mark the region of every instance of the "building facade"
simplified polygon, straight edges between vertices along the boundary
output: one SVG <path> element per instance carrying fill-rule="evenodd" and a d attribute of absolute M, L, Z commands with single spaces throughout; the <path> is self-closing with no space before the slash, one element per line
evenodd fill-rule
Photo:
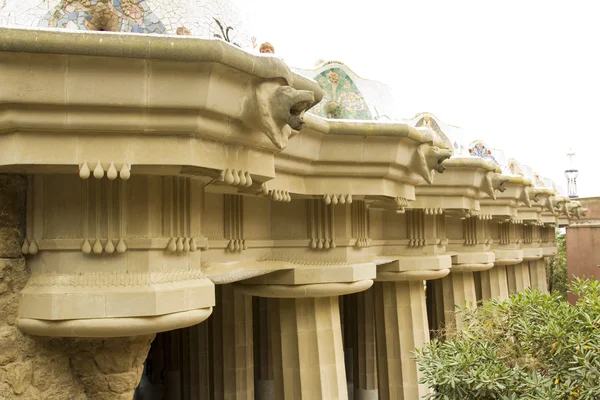
<path fill-rule="evenodd" d="M 122 399 L 141 398 L 192 399 L 418 399 L 431 390 L 421 384 L 412 351 L 428 342 L 430 333 L 462 327 L 454 306 L 473 307 L 482 299 L 503 298 L 532 286 L 546 291 L 544 258 L 555 255 L 554 229 L 586 211 L 515 161 L 504 163 L 502 153 L 477 140 L 464 148 L 455 146 L 441 122 L 428 112 L 406 121 L 382 118 L 360 81 L 341 63 L 325 64 L 312 71 L 293 72 L 281 59 L 248 53 L 227 40 L 169 36 L 0 28 L 0 334 L 0 392 L 9 399 Z M 132 25 L 131 11 L 116 22 L 90 2 L 61 2 L 58 6 L 93 16 L 82 22 L 88 30 Z"/>

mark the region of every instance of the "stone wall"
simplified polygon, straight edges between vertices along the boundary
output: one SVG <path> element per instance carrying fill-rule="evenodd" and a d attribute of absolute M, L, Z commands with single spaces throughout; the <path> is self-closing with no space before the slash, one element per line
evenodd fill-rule
<path fill-rule="evenodd" d="M 575 277 L 600 279 L 600 236 L 600 197 L 576 199 L 581 202 L 582 207 L 587 208 L 587 215 L 578 220 L 573 220 L 567 230 L 567 260 L 568 278 L 570 282 Z M 576 301 L 576 296 L 569 294 L 569 300 L 572 302 Z"/>
<path fill-rule="evenodd" d="M 24 227 L 26 177 L 13 175 L 0 175 L 0 399 L 63 399 L 67 400 L 86 399 L 102 400 L 115 399 L 131 399 L 143 369 L 143 362 L 148 352 L 153 336 L 145 336 L 104 340 L 38 338 L 22 334 L 16 325 L 18 315 L 20 291 L 24 288 L 30 273 L 20 250 Z"/>

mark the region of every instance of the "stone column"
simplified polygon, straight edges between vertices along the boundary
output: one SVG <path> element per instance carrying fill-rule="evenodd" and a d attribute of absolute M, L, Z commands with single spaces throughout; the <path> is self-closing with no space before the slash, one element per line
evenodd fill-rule
<path fill-rule="evenodd" d="M 444 315 L 443 288 L 441 279 L 431 280 L 426 282 L 426 297 L 430 334 L 433 333 L 436 338 L 443 338 L 444 336 L 443 332 L 445 324 Z"/>
<path fill-rule="evenodd" d="M 270 316 L 268 299 L 259 297 L 253 297 L 253 318 L 254 340 L 254 356 L 255 396 L 256 400 L 275 400 L 274 391 L 272 352 L 270 325 Z"/>
<path fill-rule="evenodd" d="M 347 384 L 348 395 L 350 399 L 354 399 L 355 371 L 354 364 L 356 343 L 357 341 L 357 319 L 356 315 L 357 309 L 357 294 L 351 294 L 353 295 L 341 296 L 339 297 L 340 307 L 340 314 L 342 329 L 342 339 L 344 347 L 344 355 Z"/>
<path fill-rule="evenodd" d="M 181 330 L 176 330 L 167 332 L 166 331 L 165 342 L 164 341 L 166 351 L 164 376 L 165 382 L 165 394 L 167 398 L 174 398 L 179 399 L 183 396 L 181 392 L 182 384 L 181 346 L 180 339 L 181 334 Z"/>
<path fill-rule="evenodd" d="M 548 285 L 546 275 L 546 266 L 544 258 L 532 261 L 529 262 L 529 267 L 531 287 L 538 290 L 543 293 L 548 293 Z"/>
<path fill-rule="evenodd" d="M 80 339 L 48 338 L 23 334 L 17 326 L 19 299 L 30 275 L 21 251 L 24 230 L 26 179 L 21 176 L 0 174 L 0 395 L 4 399 L 49 399 L 100 400 L 104 399 L 131 400 L 142 373 L 144 362 L 154 335 L 117 338 Z"/>
<path fill-rule="evenodd" d="M 254 400 L 254 369 L 253 346 L 252 311 L 252 298 L 236 290 L 233 285 L 216 285 L 216 306 L 212 316 L 209 320 L 210 329 L 212 329 L 212 389 L 213 394 L 212 399 L 216 400 L 227 399 L 239 399 Z"/>
<path fill-rule="evenodd" d="M 482 300 L 488 300 L 493 299 L 500 300 L 504 300 L 508 298 L 507 274 L 506 265 L 495 265 L 494 267 L 486 271 L 481 271 Z"/>
<path fill-rule="evenodd" d="M 241 284 L 237 286 L 248 294 L 269 298 L 272 340 L 273 372 L 276 399 L 328 399 L 335 400 L 348 398 L 340 318 L 339 295 L 353 293 L 368 289 L 372 284 L 372 280 L 363 280 L 350 283 L 332 283 L 297 285 L 253 284 Z"/>
<path fill-rule="evenodd" d="M 456 314 L 456 306 L 463 308 L 475 308 L 477 303 L 474 279 L 473 272 L 467 271 L 452 271 L 450 274 L 442 279 L 442 288 L 444 308 L 444 315 L 445 327 L 447 330 L 462 329 L 462 319 L 460 315 Z"/>
<path fill-rule="evenodd" d="M 88 399 L 99 400 L 111 399 L 122 400 L 129 400 L 133 397 L 133 393 L 138 385 L 143 369 L 143 364 L 155 335 L 144 335 L 146 336 L 102 339 L 63 339 L 69 342 L 68 352 L 70 356 L 71 366 L 75 375 L 81 381 Z"/>
<path fill-rule="evenodd" d="M 206 322 L 189 327 L 157 334 L 151 348 L 149 357 L 152 373 L 147 382 L 142 381 L 138 390 L 140 399 L 153 398 L 163 398 L 187 400 L 211 399 L 212 384 L 211 380 L 212 376 L 210 366 L 212 360 L 209 330 L 209 324 Z"/>
<path fill-rule="evenodd" d="M 374 289 L 371 289 L 354 295 L 356 299 L 356 309 L 354 310 L 356 318 L 356 332 L 353 358 L 354 370 L 354 399 L 359 400 L 378 400 L 379 396 L 378 392 L 377 363 L 376 329 L 375 320 L 375 304 Z"/>
<path fill-rule="evenodd" d="M 269 300 L 273 311 L 272 325 L 275 387 L 275 398 L 306 399 L 343 399 L 348 397 L 347 391 L 338 297 L 320 297 L 318 298 L 276 299 Z"/>
<path fill-rule="evenodd" d="M 403 266 L 393 265 L 380 268 L 377 275 L 377 281 L 374 286 L 374 297 L 377 344 L 377 362 L 378 394 L 380 400 L 395 399 L 404 399 L 409 400 L 421 398 L 429 393 L 428 387 L 419 383 L 420 375 L 416 362 L 413 358 L 413 351 L 429 341 L 429 328 L 427 316 L 424 279 L 440 279 L 449 273 L 449 269 L 444 269 L 433 271 L 399 271 Z M 449 256 L 446 265 L 452 265 Z"/>
<path fill-rule="evenodd" d="M 525 290 L 531 286 L 530 282 L 530 278 L 528 265 L 526 261 L 518 264 L 513 265 L 507 267 L 507 273 L 508 289 L 510 294 L 521 292 Z"/>
<path fill-rule="evenodd" d="M 423 281 L 411 282 L 377 282 L 374 286 L 376 311 L 375 315 L 377 334 L 377 353 L 379 389 L 379 399 L 414 399 L 421 398 L 428 393 L 427 388 L 423 385 L 418 385 L 419 375 L 416 363 L 412 358 L 412 351 L 422 346 L 429 341 L 429 333 L 426 312 L 425 298 Z"/>

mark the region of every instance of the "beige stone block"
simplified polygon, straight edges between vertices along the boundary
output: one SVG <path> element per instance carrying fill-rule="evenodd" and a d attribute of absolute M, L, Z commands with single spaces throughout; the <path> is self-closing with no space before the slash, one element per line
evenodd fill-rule
<path fill-rule="evenodd" d="M 183 63 L 170 61 L 154 60 L 149 63 L 148 92 L 148 104 L 150 107 L 165 108 L 186 108 L 193 109 L 205 107 L 207 98 L 210 72 L 212 68 L 211 63 Z"/>
<path fill-rule="evenodd" d="M 450 256 L 446 255 L 435 256 L 433 255 L 429 255 L 425 257 L 415 256 L 417 257 L 406 256 L 400 257 L 396 260 L 392 262 L 378 266 L 378 271 L 393 272 L 400 272 L 420 270 L 435 270 L 448 269 L 452 267 L 452 260 Z"/>
<path fill-rule="evenodd" d="M 475 308 L 477 305 L 476 293 L 473 272 L 451 272 L 449 275 L 441 280 L 443 294 L 444 314 L 444 318 L 446 329 L 461 329 L 462 325 L 462 318 L 456 312 L 456 307 L 465 308 Z"/>
<path fill-rule="evenodd" d="M 470 253 L 466 252 L 462 252 L 452 256 L 452 260 L 453 264 L 484 264 L 493 263 L 495 260 L 495 252 L 476 252 Z"/>
<path fill-rule="evenodd" d="M 537 289 L 544 293 L 548 293 L 548 284 L 546 274 L 546 265 L 544 259 L 539 259 L 541 260 L 530 261 L 529 264 L 530 277 L 531 285 L 532 289 Z"/>
<path fill-rule="evenodd" d="M 542 248 L 533 248 L 525 247 L 521 250 L 523 250 L 523 259 L 526 261 L 531 261 L 541 259 L 543 256 L 543 252 Z"/>
<path fill-rule="evenodd" d="M 375 278 L 376 274 L 376 267 L 374 263 L 357 263 L 343 266 L 300 266 L 293 269 L 280 270 L 255 278 L 248 279 L 243 283 L 252 284 L 294 285 L 325 283 L 337 283 L 354 282 L 362 280 Z"/>
<path fill-rule="evenodd" d="M 65 74 L 65 86 L 67 101 L 72 104 L 84 104 L 91 105 L 108 104 L 118 106 L 129 106 L 138 107 L 146 104 L 147 92 L 148 61 L 141 59 L 117 58 L 80 57 L 68 57 L 68 68 Z M 110 73 L 111 80 L 97 79 L 101 74 Z"/>
<path fill-rule="evenodd" d="M 273 312 L 271 323 L 273 335 L 273 361 L 275 385 L 275 398 L 314 399 L 337 399 L 348 398 L 343 353 L 338 297 L 325 297 L 319 298 L 285 299 L 269 299 Z M 307 313 L 315 316 L 311 318 L 298 318 L 298 313 Z"/>
<path fill-rule="evenodd" d="M 212 334 L 212 372 L 211 376 L 215 399 L 254 399 L 254 371 L 252 315 L 252 297 L 236 292 L 232 285 L 218 285 L 216 289 L 216 297 L 217 303 L 212 316 L 208 323 Z"/>
<path fill-rule="evenodd" d="M 13 53 L 1 52 L 0 57 L 0 97 L 4 102 L 21 103 L 37 103 L 62 104 L 66 103 L 65 90 L 65 81 L 64 77 L 67 66 L 67 55 L 54 55 L 27 53 Z"/>
<path fill-rule="evenodd" d="M 492 269 L 485 271 L 481 271 L 480 276 L 481 276 L 482 298 L 484 300 L 496 299 L 497 300 L 503 300 L 507 299 L 509 294 L 508 291 L 507 272 L 506 271 L 508 267 L 504 265 L 495 265 Z"/>
<path fill-rule="evenodd" d="M 375 307 L 374 289 L 372 289 L 352 295 L 356 300 L 354 309 L 347 309 L 346 312 L 356 317 L 355 321 L 349 322 L 356 325 L 353 347 L 353 352 L 355 373 L 353 381 L 354 387 L 354 392 L 358 397 L 361 392 L 370 393 L 377 390 L 377 363 L 375 314 L 377 311 Z"/>
<path fill-rule="evenodd" d="M 513 265 L 522 262 L 523 258 L 523 251 L 520 249 L 494 249 L 495 257 L 495 265 Z"/>
<path fill-rule="evenodd" d="M 206 109 L 231 116 L 239 117 L 251 92 L 246 88 L 254 83 L 247 74 L 224 65 L 217 64 L 213 64 L 211 70 L 210 79 L 208 83 L 208 89 L 206 92 Z"/>
<path fill-rule="evenodd" d="M 429 334 L 426 310 L 424 282 L 418 281 L 412 282 L 376 282 L 373 289 L 375 296 L 375 320 L 377 328 L 377 361 L 378 391 L 380 399 L 414 399 L 421 398 L 429 392 L 427 387 L 418 383 L 420 376 L 416 362 L 412 358 L 412 352 L 429 341 Z"/>
<path fill-rule="evenodd" d="M 507 277 L 509 293 L 512 294 L 522 292 L 527 289 L 531 287 L 530 277 L 529 270 L 527 262 L 523 262 L 512 266 L 507 266 Z"/>

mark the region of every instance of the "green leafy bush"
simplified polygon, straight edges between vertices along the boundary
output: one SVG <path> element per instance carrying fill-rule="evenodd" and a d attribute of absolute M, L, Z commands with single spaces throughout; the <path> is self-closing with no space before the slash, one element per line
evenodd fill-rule
<path fill-rule="evenodd" d="M 600 399 L 600 282 L 592 280 L 575 280 L 568 288 L 580 297 L 578 302 L 573 306 L 556 294 L 543 294 L 536 290 L 515 294 L 505 302 L 490 301 L 475 310 L 461 311 L 465 322 L 464 329 L 443 342 L 434 340 L 427 346 L 417 351 L 417 358 L 422 376 L 422 382 L 435 390 L 429 399 L 476 399 L 480 400 L 503 399 Z"/>
<path fill-rule="evenodd" d="M 555 242 L 557 249 L 557 255 L 553 257 L 548 257 L 546 260 L 546 274 L 547 274 L 549 290 L 553 293 L 555 292 L 562 295 L 565 300 L 567 299 L 567 290 L 568 282 L 566 248 L 566 235 L 564 234 L 557 233 Z"/>

